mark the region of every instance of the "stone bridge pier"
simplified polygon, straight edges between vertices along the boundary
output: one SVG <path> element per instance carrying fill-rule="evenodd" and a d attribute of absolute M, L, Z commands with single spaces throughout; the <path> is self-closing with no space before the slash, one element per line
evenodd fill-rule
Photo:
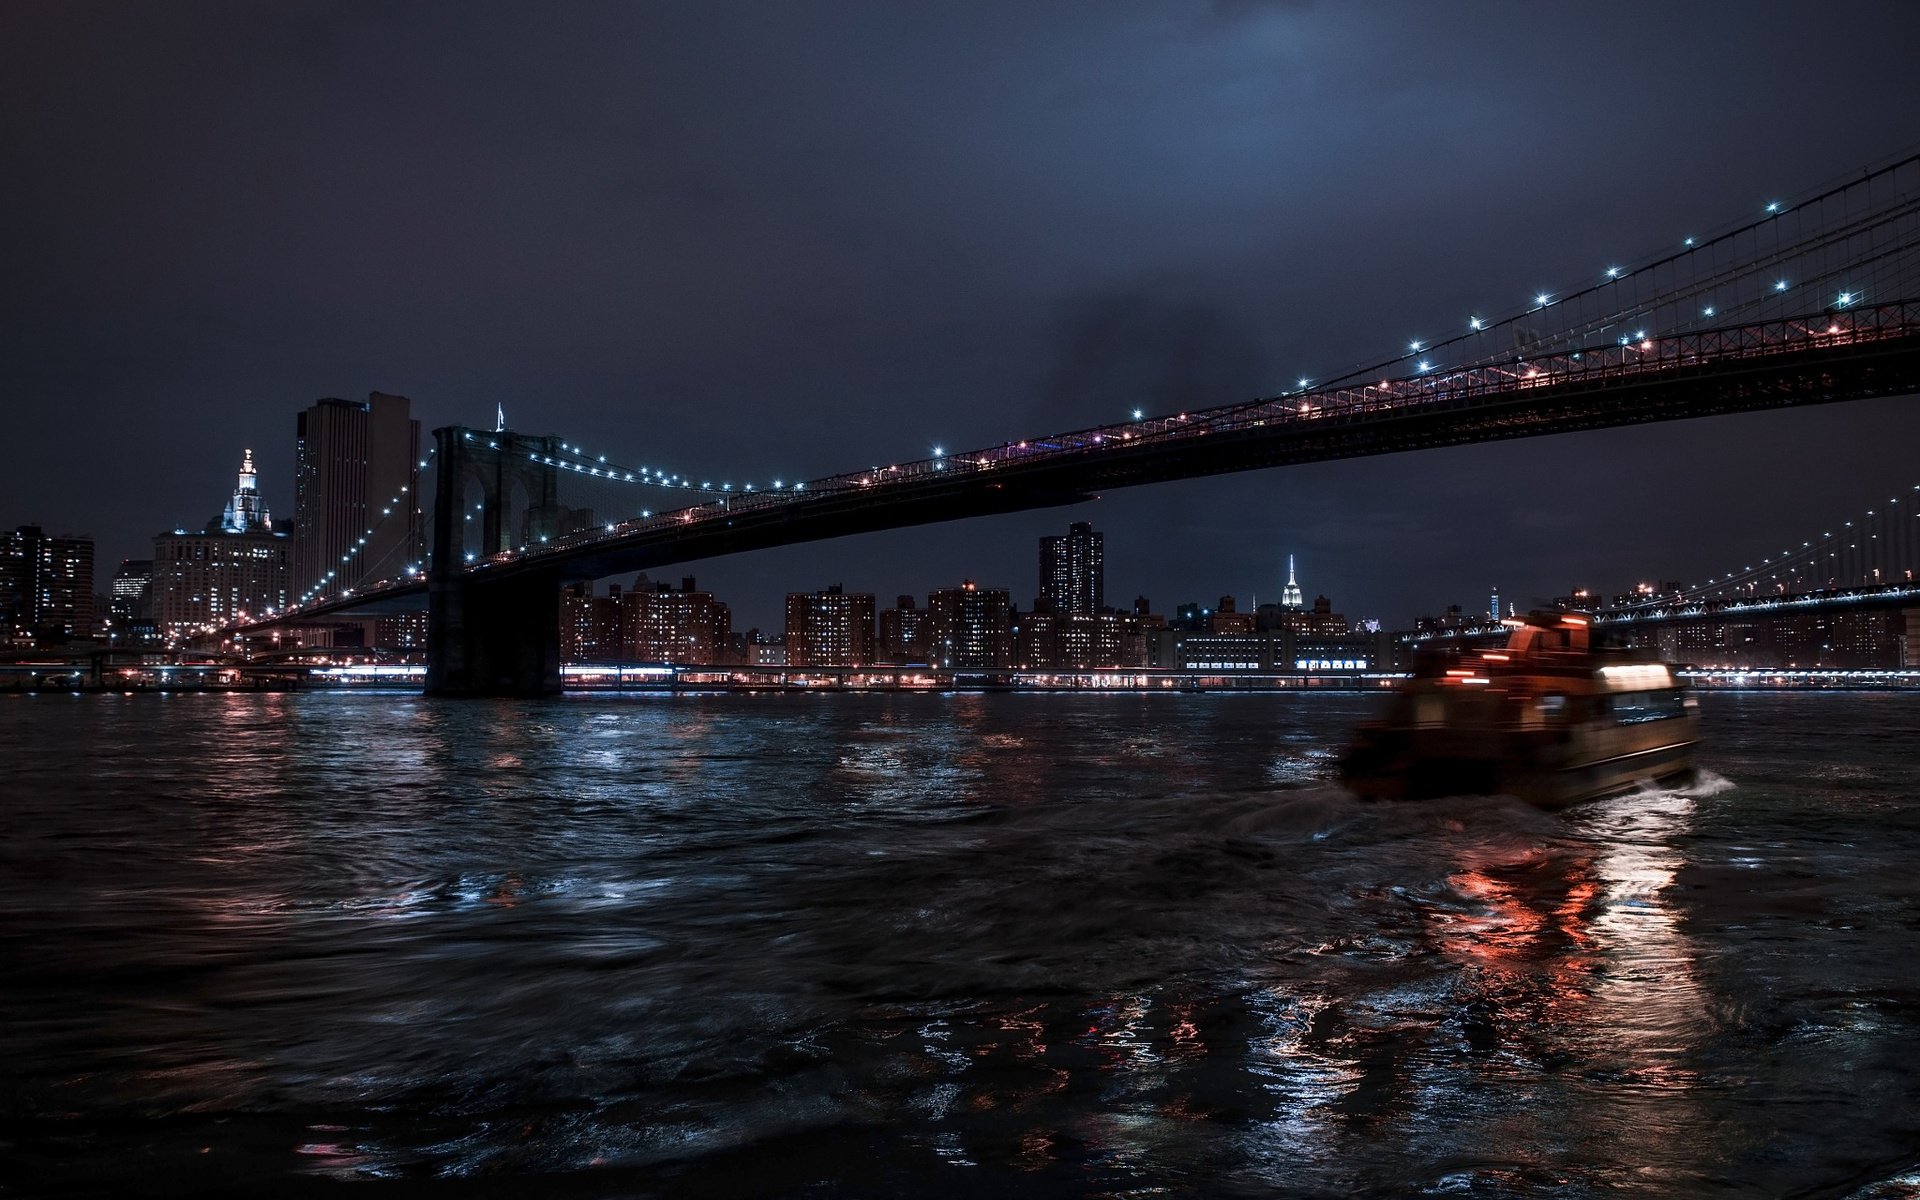
<path fill-rule="evenodd" d="M 560 692 L 559 571 L 517 569 L 494 579 L 487 569 L 468 570 L 466 529 L 470 515 L 479 517 L 482 536 L 475 560 L 515 547 L 510 508 L 516 486 L 524 492 L 528 506 L 525 528 L 516 532 L 522 540 L 566 530 L 545 528 L 562 509 L 556 498 L 558 469 L 531 456 L 552 457 L 558 450 L 557 439 L 449 427 L 435 430 L 438 464 L 428 587 L 427 694 L 455 696 L 545 696 Z M 482 495 L 478 513 L 466 510 L 468 487 L 477 481 Z"/>

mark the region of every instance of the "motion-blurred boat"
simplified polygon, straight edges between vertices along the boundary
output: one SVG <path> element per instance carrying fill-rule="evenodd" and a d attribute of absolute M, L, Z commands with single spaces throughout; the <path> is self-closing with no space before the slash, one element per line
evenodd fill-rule
<path fill-rule="evenodd" d="M 1553 611 L 1506 622 L 1512 628 L 1505 648 L 1429 652 L 1417 665 L 1413 677 L 1396 692 L 1385 719 L 1364 724 L 1341 767 L 1345 786 L 1364 797 L 1414 799 L 1470 794 L 1513 795 L 1548 808 L 1690 773 L 1699 727 L 1697 701 L 1668 665 L 1625 650 L 1594 645 L 1589 615 Z"/>

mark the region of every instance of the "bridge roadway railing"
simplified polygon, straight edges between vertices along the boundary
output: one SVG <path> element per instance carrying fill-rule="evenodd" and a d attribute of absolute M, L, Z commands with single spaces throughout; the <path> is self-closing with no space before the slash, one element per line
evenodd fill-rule
<path fill-rule="evenodd" d="M 702 503 L 559 538 L 542 545 L 494 555 L 469 569 L 549 562 L 627 542 L 650 533 L 687 534 L 699 526 L 795 506 L 822 516 L 842 507 L 833 501 L 845 499 L 864 505 L 928 484 L 941 485 L 993 476 L 1016 468 L 1109 456 L 1124 458 L 1150 448 L 1223 434 L 1323 425 L 1384 416 L 1436 413 L 1520 397 L 1540 388 L 1562 395 L 1583 389 L 1617 389 L 1621 383 L 1732 363 L 1754 363 L 1800 351 L 1840 349 L 1920 336 L 1920 302 L 1900 302 L 1585 348 L 1503 364 L 1432 373 L 1091 428 L 827 477 L 776 490 L 738 492 Z"/>

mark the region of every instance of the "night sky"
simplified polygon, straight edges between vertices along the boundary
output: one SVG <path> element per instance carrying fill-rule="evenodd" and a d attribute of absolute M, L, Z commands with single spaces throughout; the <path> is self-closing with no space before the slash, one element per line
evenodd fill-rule
<path fill-rule="evenodd" d="M 93 4 L 13 0 L 0 9 L 1 395 L 7 427 L 0 524 L 33 522 L 97 537 L 101 585 L 160 528 L 205 523 L 225 502 L 243 446 L 254 447 L 274 513 L 291 517 L 294 413 L 318 397 L 406 393 L 425 424 L 489 424 L 499 402 L 517 430 L 556 433 L 618 459 L 733 480 L 810 477 L 1107 420 L 1267 395 L 1553 290 L 1844 175 L 1920 142 L 1920 6 L 1905 4 L 1500 5 L 1207 2 L 1043 4 Z M 1086 518 L 1106 533 L 1109 602 L 1277 598 L 1293 551 L 1308 595 L 1397 625 L 1452 602 L 1483 606 L 1489 584 L 1523 605 L 1571 587 L 1717 575 L 1920 483 L 1920 406 L 1904 398 L 1262 472 L 1116 493 L 1087 505 L 737 556 L 688 567 L 735 607 L 737 627 L 774 625 L 782 592 L 840 582 L 884 597 L 976 579 L 1032 601 L 1036 536 Z"/>

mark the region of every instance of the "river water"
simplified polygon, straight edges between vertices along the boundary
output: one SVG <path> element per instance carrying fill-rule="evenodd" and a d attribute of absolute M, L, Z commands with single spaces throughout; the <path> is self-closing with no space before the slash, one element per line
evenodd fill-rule
<path fill-rule="evenodd" d="M 1884 1200 L 1920 1192 L 1920 694 L 1710 694 L 1704 697 L 1707 772 L 1689 789 L 1639 792 L 1552 814 L 1489 798 L 1388 806 L 1354 800 L 1329 781 L 1345 733 L 1377 700 L 1358 695 L 775 695 L 579 697 L 547 702 L 450 703 L 368 694 L 5 697 L 0 717 L 0 1195 L 330 1194 L 341 1181 L 385 1179 L 423 1195 L 1829 1196 Z"/>

